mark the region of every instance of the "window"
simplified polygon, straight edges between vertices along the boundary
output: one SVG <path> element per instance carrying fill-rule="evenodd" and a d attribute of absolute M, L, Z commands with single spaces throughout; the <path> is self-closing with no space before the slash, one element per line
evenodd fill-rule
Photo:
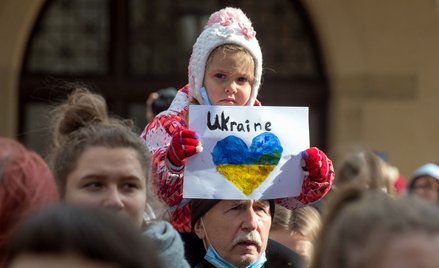
<path fill-rule="evenodd" d="M 24 61 L 20 87 L 20 119 L 19 138 L 28 146 L 44 154 L 47 150 L 47 141 L 36 137 L 48 137 L 50 124 L 46 114 L 37 111 L 49 111 L 50 105 L 69 94 L 52 86 L 57 81 L 81 81 L 92 86 L 105 96 L 112 112 L 120 116 L 133 119 L 140 130 L 145 126 L 145 101 L 150 92 L 167 87 L 181 88 L 187 81 L 187 68 L 193 43 L 212 12 L 226 6 L 241 7 L 252 20 L 264 57 L 264 78 L 259 98 L 264 105 L 310 106 L 311 144 L 325 148 L 325 128 L 328 91 L 317 42 L 302 2 L 298 0 L 241 1 L 194 0 L 49 0 L 42 9 L 29 41 Z"/>

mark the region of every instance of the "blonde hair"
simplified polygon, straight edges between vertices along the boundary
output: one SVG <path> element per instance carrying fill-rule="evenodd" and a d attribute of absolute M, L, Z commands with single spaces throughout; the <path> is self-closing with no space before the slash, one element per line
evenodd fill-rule
<path fill-rule="evenodd" d="M 395 178 L 393 178 L 395 173 L 389 164 L 388 164 L 374 153 L 370 151 L 362 151 L 348 156 L 341 166 L 334 181 L 334 185 L 337 187 L 341 187 L 355 185 L 372 189 L 385 189 L 390 194 L 394 194 L 393 182 Z"/>
<path fill-rule="evenodd" d="M 319 212 L 314 208 L 310 206 L 303 207 L 295 209 L 293 211 L 281 206 L 276 205 L 276 207 L 271 229 L 272 231 L 281 230 L 287 231 L 290 233 L 295 232 L 301 234 L 312 242 L 316 239 L 321 226 L 321 221 Z"/>
<path fill-rule="evenodd" d="M 321 227 L 321 218 L 319 212 L 314 208 L 310 206 L 298 208 L 292 212 L 291 225 L 290 229 L 301 234 L 307 238 L 314 243 L 317 237 Z"/>
<path fill-rule="evenodd" d="M 212 52 L 210 53 L 206 63 L 206 66 L 211 62 L 214 56 L 218 55 L 222 55 L 222 59 L 226 58 L 227 55 L 237 53 L 242 54 L 244 59 L 248 62 L 245 63 L 255 66 L 255 63 L 253 57 L 249 51 L 243 47 L 239 45 L 235 44 L 224 44 L 219 46 L 212 50 Z"/>

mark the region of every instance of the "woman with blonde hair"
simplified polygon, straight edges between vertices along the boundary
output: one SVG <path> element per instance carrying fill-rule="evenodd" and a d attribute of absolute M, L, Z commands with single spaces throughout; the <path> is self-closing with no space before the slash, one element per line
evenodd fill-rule
<path fill-rule="evenodd" d="M 270 238 L 288 247 L 292 250 L 301 255 L 306 263 L 309 264 L 313 251 L 315 241 L 321 227 L 321 221 L 319 212 L 314 208 L 310 206 L 299 208 L 293 211 L 281 206 L 276 205 L 275 213 L 270 231 Z"/>

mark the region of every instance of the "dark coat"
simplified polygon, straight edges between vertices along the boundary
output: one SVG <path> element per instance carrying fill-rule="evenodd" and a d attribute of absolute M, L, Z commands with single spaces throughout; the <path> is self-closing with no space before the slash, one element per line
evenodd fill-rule
<path fill-rule="evenodd" d="M 273 240 L 269 239 L 267 244 L 266 255 L 267 261 L 264 266 L 264 268 L 304 268 L 305 266 L 303 259 L 301 256 L 287 247 Z M 184 242 L 185 246 L 186 257 L 191 266 L 191 267 L 204 268 L 213 268 L 215 267 L 203 259 L 206 252 L 203 245 L 202 241 L 193 233 L 182 233 L 182 238 Z"/>

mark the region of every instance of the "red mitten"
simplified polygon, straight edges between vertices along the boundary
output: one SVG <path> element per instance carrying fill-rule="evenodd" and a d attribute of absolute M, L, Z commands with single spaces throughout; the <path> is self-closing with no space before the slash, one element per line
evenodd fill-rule
<path fill-rule="evenodd" d="M 329 164 L 330 161 L 324 153 L 316 147 L 313 147 L 301 152 L 302 160 L 302 166 L 304 170 L 308 173 L 308 177 L 312 180 L 321 182 L 327 177 L 330 169 Z"/>
<path fill-rule="evenodd" d="M 167 156 L 172 165 L 178 169 L 185 165 L 186 161 L 186 158 L 191 156 L 202 151 L 202 147 L 199 139 L 199 135 L 194 131 L 185 129 L 174 135 L 169 146 Z"/>

